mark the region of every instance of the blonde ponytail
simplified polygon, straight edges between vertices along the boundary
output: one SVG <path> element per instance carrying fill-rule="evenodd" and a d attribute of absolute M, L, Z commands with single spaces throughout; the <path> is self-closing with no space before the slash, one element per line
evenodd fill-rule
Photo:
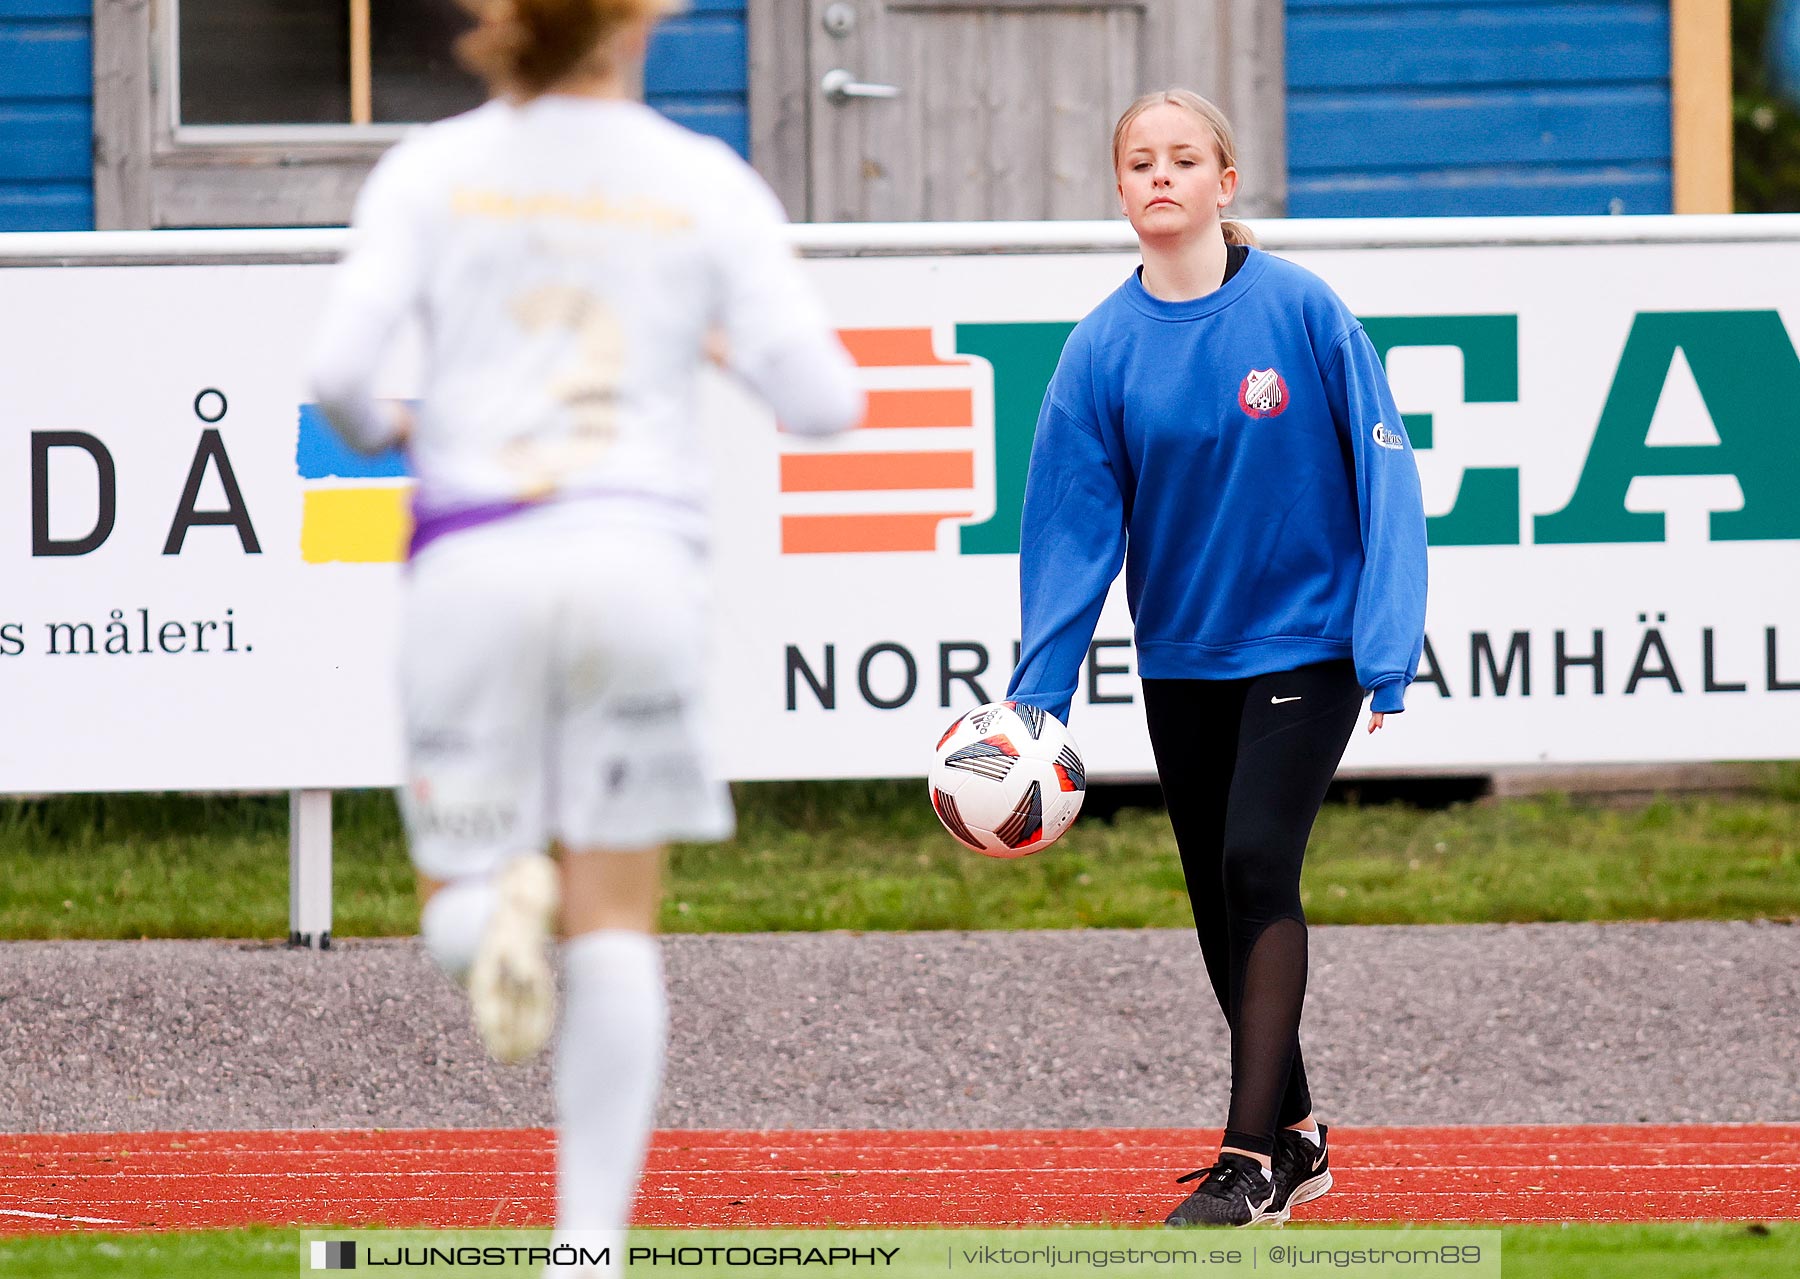
<path fill-rule="evenodd" d="M 1220 225 L 1226 245 L 1240 245 L 1252 247 L 1260 247 L 1259 242 L 1247 224 L 1233 220 L 1223 220 Z"/>
<path fill-rule="evenodd" d="M 629 23 L 650 21 L 684 6 L 671 0 L 461 0 L 475 16 L 478 24 L 456 43 L 458 60 L 487 83 L 490 93 L 507 93 L 529 98 L 542 93 L 586 63 L 592 65 L 607 41 Z"/>

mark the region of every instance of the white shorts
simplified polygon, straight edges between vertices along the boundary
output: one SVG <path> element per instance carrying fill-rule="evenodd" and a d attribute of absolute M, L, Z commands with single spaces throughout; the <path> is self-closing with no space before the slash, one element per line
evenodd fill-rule
<path fill-rule="evenodd" d="M 427 547 L 410 566 L 403 604 L 401 685 L 409 772 L 402 803 L 414 865 L 429 877 L 445 879 L 492 872 L 521 852 L 542 850 L 554 839 L 572 850 L 645 848 L 673 841 L 728 838 L 734 825 L 728 790 L 706 767 L 701 700 L 706 584 L 702 555 L 676 534 L 624 523 L 598 523 L 590 512 L 546 508 L 443 537 Z"/>

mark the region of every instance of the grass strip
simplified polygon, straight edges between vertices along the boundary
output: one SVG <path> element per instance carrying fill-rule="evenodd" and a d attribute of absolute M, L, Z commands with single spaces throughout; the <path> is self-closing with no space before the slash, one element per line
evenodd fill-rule
<path fill-rule="evenodd" d="M 1743 798 L 1662 800 L 1632 810 L 1585 806 L 1556 795 L 1427 811 L 1404 806 L 1327 805 L 1315 830 L 1302 887 L 1309 920 L 1322 924 L 1800 918 L 1800 768 L 1772 769 L 1764 792 Z M 760 784 L 739 788 L 740 830 L 732 842 L 673 850 L 663 922 L 673 932 L 1150 927 L 1187 927 L 1191 923 L 1180 866 L 1166 818 L 1159 810 L 1123 809 L 1108 820 L 1082 819 L 1057 846 L 1032 858 L 998 862 L 963 851 L 940 830 L 917 782 Z M 286 797 L 89 795 L 0 802 L 0 938 L 285 937 L 288 889 Z M 396 936 L 416 931 L 417 908 L 394 801 L 387 792 L 349 792 L 334 798 L 334 935 Z"/>
<path fill-rule="evenodd" d="M 1786 1279 L 1800 1272 L 1800 1222 L 1633 1224 L 1629 1223 L 1505 1226 L 1502 1231 L 1503 1271 L 1508 1279 Z M 301 1260 L 299 1232 L 256 1227 L 246 1230 L 109 1235 L 91 1232 L 0 1238 L 0 1274 L 10 1279 L 59 1279 L 76 1274 L 91 1279 L 252 1279 L 293 1276 Z M 1288 1227 L 1284 1232 L 1257 1232 L 1252 1240 L 1265 1248 L 1275 1242 L 1354 1246 L 1354 1230 Z M 1253 1241 L 1236 1233 L 1205 1232 L 1206 1245 Z M 1147 1238 L 1167 1240 L 1161 1232 L 1146 1232 Z M 1330 1267 L 1319 1267 L 1306 1273 L 1325 1273 Z"/>

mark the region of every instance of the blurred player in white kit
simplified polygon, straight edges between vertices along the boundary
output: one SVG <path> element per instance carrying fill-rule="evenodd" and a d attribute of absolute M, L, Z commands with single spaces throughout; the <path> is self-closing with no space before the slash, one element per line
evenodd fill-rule
<path fill-rule="evenodd" d="M 649 32 L 668 0 L 482 0 L 459 53 L 491 86 L 487 105 L 412 134 L 383 157 L 363 189 L 310 367 L 313 392 L 343 438 L 365 452 L 404 445 L 417 486 L 404 600 L 401 679 L 409 774 L 402 805 L 423 895 L 422 938 L 439 965 L 468 986 L 479 1032 L 497 1059 L 521 1062 L 545 1044 L 553 1022 L 549 934 L 560 925 L 565 1004 L 556 1055 L 558 1231 L 619 1231 L 627 1222 L 659 1092 L 667 1011 L 655 928 L 665 843 L 728 837 L 733 821 L 728 791 L 706 769 L 701 705 L 709 490 L 697 405 L 698 375 L 709 356 L 727 362 L 793 432 L 822 435 L 856 426 L 864 409 L 851 364 L 797 266 L 774 195 L 728 146 L 677 127 L 636 100 Z M 371 396 L 382 358 L 407 317 L 421 320 L 426 346 L 419 413 Z"/>

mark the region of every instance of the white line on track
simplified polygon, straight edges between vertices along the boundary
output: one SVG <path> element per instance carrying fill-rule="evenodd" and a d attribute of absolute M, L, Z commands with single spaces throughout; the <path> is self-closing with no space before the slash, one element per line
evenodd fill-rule
<path fill-rule="evenodd" d="M 256 1146 L 208 1145 L 202 1148 L 172 1149 L 153 1146 L 117 1151 L 111 1148 L 97 1151 L 89 1146 L 65 1147 L 36 1143 L 24 1149 L 8 1149 L 4 1143 L 11 1134 L 0 1134 L 0 1160 L 53 1157 L 178 1155 L 188 1157 L 225 1154 L 241 1157 L 360 1154 L 396 1155 L 473 1155 L 496 1154 L 532 1155 L 552 1149 L 548 1139 L 540 1146 L 507 1145 L 351 1146 Z M 1408 1140 L 1372 1140 L 1347 1138 L 1333 1140 L 1360 1156 L 1390 1149 L 1408 1152 L 1442 1147 L 1467 1152 L 1514 1150 L 1532 1152 L 1544 1149 L 1545 1139 L 1482 1142 L 1458 1139 Z M 1800 1125 L 1783 1125 L 1797 1132 L 1770 1139 L 1735 1139 L 1697 1136 L 1686 1140 L 1642 1140 L 1596 1143 L 1624 1145 L 1639 1153 L 1689 1150 L 1696 1146 L 1766 1150 L 1800 1141 Z M 731 1152 L 777 1148 L 810 1151 L 848 1143 L 798 1143 L 790 1147 L 768 1142 L 720 1144 L 670 1142 L 677 1149 L 700 1152 Z M 913 1144 L 891 1148 L 908 1152 L 988 1152 L 1012 1148 L 1010 1143 L 986 1143 L 977 1145 Z M 1098 1149 L 1124 1153 L 1155 1152 L 1167 1149 L 1166 1143 L 1060 1143 L 1062 1150 Z"/>
<path fill-rule="evenodd" d="M 87 1174 L 66 1171 L 48 1174 L 0 1175 L 0 1191 L 7 1184 L 37 1180 L 64 1182 L 75 1176 L 103 1177 L 108 1183 L 129 1180 L 148 1182 L 171 1181 L 183 1179 L 249 1181 L 260 1179 L 295 1179 L 336 1181 L 353 1178 L 426 1178 L 463 1177 L 532 1179 L 543 1182 L 554 1178 L 554 1169 L 546 1168 L 527 1170 L 502 1169 L 497 1172 L 462 1169 L 428 1169 L 373 1171 L 338 1171 L 332 1170 L 247 1172 L 227 1171 L 199 1173 L 111 1171 Z M 712 1173 L 717 1170 L 703 1169 L 694 1171 Z"/>
<path fill-rule="evenodd" d="M 649 1163 L 645 1172 L 659 1175 L 830 1176 L 934 1175 L 963 1176 L 1089 1174 L 1152 1175 L 1160 1169 L 1114 1164 L 1070 1164 L 1049 1167 L 1036 1163 L 978 1166 L 951 1164 L 928 1165 L 911 1163 L 845 1165 L 833 1164 L 726 1168 L 716 1163 Z M 59 1180 L 74 1176 L 151 1179 L 234 1177 L 507 1176 L 550 1176 L 555 1170 L 547 1161 L 522 1166 L 470 1168 L 460 1161 L 443 1165 L 422 1164 L 353 1170 L 334 1168 L 225 1169 L 194 1171 L 122 1167 L 90 1170 L 77 1165 L 48 1171 L 10 1172 L 0 1165 L 0 1183 L 35 1180 Z M 1573 1158 L 1556 1162 L 1554 1170 L 1681 1171 L 1700 1170 L 1800 1170 L 1800 1162 L 1785 1160 L 1714 1161 L 1673 1164 L 1651 1161 L 1615 1161 Z M 1417 1171 L 1527 1172 L 1545 1167 L 1539 1164 L 1407 1162 L 1383 1163 L 1344 1160 L 1348 1170 L 1367 1175 Z"/>
<path fill-rule="evenodd" d="M 1485 1191 L 1477 1190 L 1428 1191 L 1375 1189 L 1347 1189 L 1333 1196 L 1379 1199 L 1447 1198 L 1451 1199 L 1563 1197 L 1566 1192 L 1546 1188 L 1538 1190 Z M 1625 1190 L 1587 1192 L 1588 1197 L 1603 1195 L 1636 1197 L 1648 1194 L 1703 1198 L 1713 1196 L 1782 1196 L 1791 1202 L 1792 1190 L 1787 1188 L 1736 1190 L 1706 1189 L 1670 1189 L 1633 1187 Z M 1162 1200 L 1167 1192 L 1146 1191 L 1050 1192 L 1034 1194 L 1034 1200 Z M 880 1194 L 881 1201 L 913 1199 L 944 1199 L 947 1193 L 940 1191 L 904 1191 Z M 757 1195 L 759 1201 L 817 1202 L 821 1194 L 815 1192 L 803 1194 L 766 1193 Z M 685 1196 L 692 1201 L 714 1200 L 725 1201 L 743 1196 L 721 1193 Z M 431 1202 L 437 1197 L 428 1195 L 421 1201 Z"/>
<path fill-rule="evenodd" d="M 47 1220 L 73 1222 L 82 1224 L 129 1225 L 125 1221 L 29 1211 L 17 1209 L 0 1209 L 0 1215 Z"/>
<path fill-rule="evenodd" d="M 307 1179 L 335 1181 L 360 1178 L 518 1178 L 542 1181 L 554 1176 L 553 1168 L 525 1169 L 408 1168 L 352 1171 L 328 1169 L 300 1170 L 185 1172 L 114 1170 L 91 1174 L 76 1170 L 41 1173 L 0 1174 L 0 1185 L 36 1181 L 64 1182 L 74 1175 L 147 1181 L 210 1180 L 226 1177 L 236 1181 Z M 819 1177 L 872 1178 L 901 1175 L 952 1176 L 967 1180 L 1006 1176 L 1084 1175 L 1153 1176 L 1156 1172 L 1107 1166 L 1047 1168 L 1032 1166 L 998 1168 L 912 1167 L 722 1169 L 708 1166 L 646 1168 L 645 1177 L 721 1176 L 790 1179 Z M 1800 1171 L 1800 1163 L 1699 1164 L 1557 1163 L 1548 1171 L 1571 1172 L 1596 1171 L 1664 1173 L 1674 1171 Z M 1401 1172 L 1516 1173 L 1521 1176 L 1546 1170 L 1540 1165 L 1408 1164 L 1387 1166 L 1364 1164 L 1341 1170 L 1361 1177 Z M 1693 1188 L 1695 1193 L 1737 1193 L 1730 1191 Z"/>

